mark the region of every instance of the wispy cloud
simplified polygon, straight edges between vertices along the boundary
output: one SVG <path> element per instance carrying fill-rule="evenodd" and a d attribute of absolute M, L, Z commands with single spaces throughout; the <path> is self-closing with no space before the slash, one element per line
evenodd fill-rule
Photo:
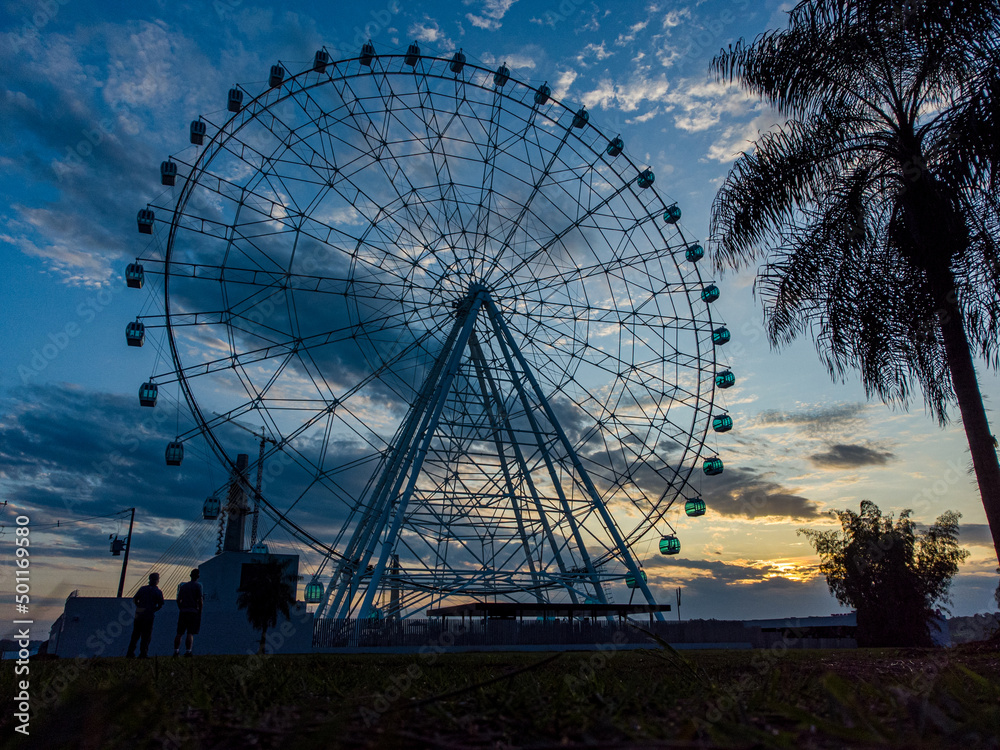
<path fill-rule="evenodd" d="M 893 453 L 876 449 L 863 445 L 841 444 L 834 444 L 824 451 L 812 454 L 808 458 L 816 467 L 834 469 L 846 469 L 864 466 L 882 466 L 895 457 Z"/>
<path fill-rule="evenodd" d="M 500 28 L 502 19 L 517 0 L 482 0 L 478 13 L 469 13 L 465 16 L 475 27 L 487 30 L 496 30 Z M 466 0 L 467 5 L 472 4 L 472 0 Z"/>

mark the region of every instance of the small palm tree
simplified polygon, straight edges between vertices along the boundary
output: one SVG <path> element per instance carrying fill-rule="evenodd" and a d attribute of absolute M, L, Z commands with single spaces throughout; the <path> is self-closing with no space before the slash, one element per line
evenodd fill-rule
<path fill-rule="evenodd" d="M 286 619 L 290 618 L 290 609 L 295 603 L 295 580 L 287 571 L 288 561 L 282 561 L 270 556 L 265 562 L 253 563 L 238 591 L 237 605 L 239 609 L 246 610 L 248 620 L 255 629 L 261 631 L 258 655 L 265 655 L 266 635 L 268 628 L 276 627 L 279 613 Z"/>
<path fill-rule="evenodd" d="M 806 0 L 790 11 L 788 29 L 764 33 L 752 43 L 740 42 L 721 52 L 711 63 L 718 79 L 734 81 L 772 106 L 788 121 L 776 131 L 763 136 L 736 162 L 713 204 L 711 233 L 718 266 L 738 268 L 760 261 L 755 291 L 762 296 L 772 345 L 781 345 L 809 332 L 833 377 L 857 369 L 866 391 L 888 403 L 906 403 L 916 381 L 929 408 L 943 425 L 949 401 L 957 401 L 996 550 L 1000 556 L 1000 467 L 974 369 L 973 353 L 981 354 L 995 368 L 1000 354 L 1000 203 L 996 191 L 1000 168 L 1000 1 Z"/>

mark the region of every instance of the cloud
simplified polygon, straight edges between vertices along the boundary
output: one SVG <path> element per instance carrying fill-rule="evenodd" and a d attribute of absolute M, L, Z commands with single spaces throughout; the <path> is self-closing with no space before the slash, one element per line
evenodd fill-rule
<path fill-rule="evenodd" d="M 825 451 L 808 456 L 809 460 L 815 465 L 822 468 L 839 469 L 854 468 L 869 465 L 882 466 L 895 457 L 893 453 L 886 451 L 881 451 L 861 445 L 843 444 L 835 444 Z"/>
<path fill-rule="evenodd" d="M 614 52 L 609 52 L 605 46 L 605 42 L 602 41 L 600 46 L 589 42 L 577 56 L 576 61 L 582 65 L 586 65 L 595 62 L 600 62 L 614 55 Z"/>
<path fill-rule="evenodd" d="M 991 531 L 988 524 L 962 523 L 959 528 L 960 530 L 960 539 L 962 544 L 966 544 L 993 548 L 993 539 Z"/>
<path fill-rule="evenodd" d="M 777 118 L 776 114 L 768 110 L 761 113 L 748 122 L 731 125 L 723 129 L 722 133 L 710 147 L 706 155 L 707 159 L 723 163 L 728 163 L 739 157 L 741 153 L 752 151 L 752 145 L 762 134 L 778 129 Z"/>
<path fill-rule="evenodd" d="M 759 425 L 777 425 L 784 424 L 815 427 L 825 427 L 847 423 L 858 418 L 867 407 L 863 402 L 841 404 L 829 407 L 821 407 L 793 412 L 774 410 L 767 410 L 759 413 L 756 420 Z"/>
<path fill-rule="evenodd" d="M 664 29 L 672 28 L 678 26 L 682 21 L 682 19 L 691 19 L 691 11 L 687 8 L 683 8 L 678 10 L 673 10 L 669 12 L 664 16 L 662 24 Z"/>
<path fill-rule="evenodd" d="M 578 76 L 577 72 L 571 68 L 567 68 L 561 72 L 556 80 L 553 92 L 553 97 L 558 100 L 565 99 L 570 88 Z"/>
<path fill-rule="evenodd" d="M 437 21 L 426 16 L 422 21 L 415 22 L 408 28 L 408 35 L 417 41 L 436 45 L 443 50 L 448 51 L 454 49 L 457 45 L 444 32 Z"/>
<path fill-rule="evenodd" d="M 482 0 L 482 4 L 478 15 L 471 13 L 466 14 L 466 18 L 476 27 L 488 30 L 496 30 L 502 27 L 501 21 L 511 7 L 518 0 Z M 465 0 L 467 5 L 471 4 L 471 0 Z"/>
<path fill-rule="evenodd" d="M 817 503 L 796 493 L 794 489 L 785 487 L 772 479 L 770 474 L 766 474 L 750 468 L 733 467 L 706 483 L 703 498 L 711 513 L 724 516 L 748 518 L 781 517 L 796 519 L 811 519 L 821 517 L 821 511 Z"/>
<path fill-rule="evenodd" d="M 666 102 L 669 85 L 664 75 L 653 78 L 643 75 L 635 74 L 627 83 L 614 83 L 608 78 L 601 80 L 596 87 L 583 96 L 583 103 L 589 107 L 601 106 L 610 109 L 618 109 L 624 112 L 636 111 L 643 102 Z"/>
<path fill-rule="evenodd" d="M 617 46 L 624 46 L 635 41 L 637 34 L 643 30 L 648 26 L 649 21 L 647 18 L 646 20 L 640 21 L 634 24 L 629 28 L 628 32 L 620 34 L 616 39 L 614 43 Z"/>

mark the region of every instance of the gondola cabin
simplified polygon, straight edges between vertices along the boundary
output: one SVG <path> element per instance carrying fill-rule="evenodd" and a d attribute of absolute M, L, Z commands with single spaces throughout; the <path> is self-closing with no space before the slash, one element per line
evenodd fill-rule
<path fill-rule="evenodd" d="M 285 72 L 284 68 L 280 65 L 272 65 L 270 69 L 269 80 L 269 88 L 276 88 L 280 86 L 284 80 Z"/>
<path fill-rule="evenodd" d="M 152 382 L 146 382 L 141 385 L 138 393 L 140 406 L 145 407 L 155 407 L 158 395 L 158 385 Z"/>
<path fill-rule="evenodd" d="M 659 548 L 662 555 L 675 555 L 679 553 L 681 548 L 680 540 L 674 535 L 665 535 L 660 539 Z"/>
<path fill-rule="evenodd" d="M 453 57 L 449 65 L 451 71 L 455 74 L 460 74 L 466 64 L 466 57 L 460 49 Z"/>
<path fill-rule="evenodd" d="M 144 342 L 144 325 L 138 321 L 130 321 L 126 327 L 126 339 L 128 346 L 137 347 L 143 346 Z"/>
<path fill-rule="evenodd" d="M 725 327 L 720 327 L 712 331 L 712 341 L 714 345 L 719 346 L 724 345 L 730 341 L 731 337 L 730 331 Z"/>
<path fill-rule="evenodd" d="M 240 89 L 236 88 L 229 89 L 227 107 L 229 112 L 238 113 L 242 110 L 243 93 Z"/>
<path fill-rule="evenodd" d="M 509 81 L 510 75 L 510 69 L 504 64 L 497 69 L 494 75 L 494 85 L 499 88 L 504 86 Z"/>
<path fill-rule="evenodd" d="M 203 145 L 204 139 L 207 129 L 205 122 L 198 120 L 193 120 L 190 125 L 190 142 L 194 145 Z"/>
<path fill-rule="evenodd" d="M 705 515 L 706 511 L 706 503 L 700 498 L 694 498 L 686 501 L 685 506 L 685 512 L 688 517 L 696 517 Z"/>
<path fill-rule="evenodd" d="M 551 88 L 544 82 L 543 85 L 537 89 L 534 95 L 534 101 L 536 105 L 541 106 L 546 104 L 551 94 Z"/>
<path fill-rule="evenodd" d="M 373 61 L 376 56 L 375 49 L 371 41 L 368 42 L 363 45 L 359 57 L 359 61 L 361 65 L 369 67 L 372 65 Z"/>
<path fill-rule="evenodd" d="M 161 184 L 165 186 L 174 186 L 178 170 L 177 168 L 177 164 L 170 160 L 161 162 L 160 166 L 161 180 Z"/>
<path fill-rule="evenodd" d="M 314 56 L 313 67 L 313 71 L 319 73 L 324 73 L 330 62 L 330 55 L 323 49 L 316 51 Z"/>
<path fill-rule="evenodd" d="M 686 248 L 685 255 L 686 260 L 692 263 L 696 263 L 704 257 L 704 250 L 700 244 L 692 244 Z"/>
<path fill-rule="evenodd" d="M 409 45 L 404 61 L 405 64 L 411 67 L 415 66 L 420 57 L 420 47 L 415 43 Z"/>
<path fill-rule="evenodd" d="M 183 459 L 184 451 L 183 444 L 178 441 L 173 441 L 168 444 L 165 451 L 166 464 L 169 466 L 180 466 Z"/>
<path fill-rule="evenodd" d="M 211 496 L 206 499 L 203 505 L 203 518 L 206 520 L 215 520 L 219 518 L 221 511 L 221 504 L 218 498 L 214 496 Z"/>
<path fill-rule="evenodd" d="M 142 289 L 144 282 L 144 267 L 140 264 L 136 263 L 132 263 L 127 265 L 125 272 L 125 277 L 128 288 Z"/>
<path fill-rule="evenodd" d="M 722 389 L 726 389 L 732 387 L 735 383 L 735 376 L 731 371 L 727 370 L 718 374 L 715 377 L 716 386 Z"/>
<path fill-rule="evenodd" d="M 663 216 L 664 222 L 668 224 L 675 224 L 680 220 L 682 213 L 680 208 L 675 204 L 666 209 Z"/>
<path fill-rule="evenodd" d="M 729 432 L 733 427 L 733 419 L 728 415 L 723 414 L 713 416 L 713 430 L 717 432 Z"/>
<path fill-rule="evenodd" d="M 606 148 L 606 154 L 611 157 L 616 157 L 622 153 L 624 147 L 624 143 L 622 137 L 616 137 L 615 139 L 611 140 Z"/>
<path fill-rule="evenodd" d="M 581 108 L 575 115 L 572 124 L 574 128 L 581 129 L 588 123 L 590 117 L 589 112 L 587 112 L 585 108 Z"/>
<path fill-rule="evenodd" d="M 709 304 L 720 298 L 720 289 L 714 284 L 706 287 L 702 290 L 701 295 L 702 301 Z"/>
<path fill-rule="evenodd" d="M 705 460 L 703 466 L 703 470 L 706 475 L 713 476 L 723 473 L 724 467 L 722 460 L 717 457 Z"/>
<path fill-rule="evenodd" d="M 314 579 L 305 586 L 304 600 L 308 604 L 316 604 L 321 603 L 324 591 L 323 585 L 318 580 Z"/>
<path fill-rule="evenodd" d="M 628 574 L 625 579 L 626 586 L 631 589 L 639 588 L 641 584 L 634 575 Z M 646 583 L 648 579 L 645 571 L 640 568 L 639 571 L 639 575 L 642 583 Z"/>
<path fill-rule="evenodd" d="M 142 209 L 138 212 L 137 217 L 138 230 L 140 234 L 152 234 L 152 231 L 155 215 L 152 210 L 147 208 L 148 209 Z"/>
<path fill-rule="evenodd" d="M 638 175 L 637 183 L 640 189 L 646 189 L 652 186 L 655 180 L 655 175 L 651 169 L 646 169 Z"/>

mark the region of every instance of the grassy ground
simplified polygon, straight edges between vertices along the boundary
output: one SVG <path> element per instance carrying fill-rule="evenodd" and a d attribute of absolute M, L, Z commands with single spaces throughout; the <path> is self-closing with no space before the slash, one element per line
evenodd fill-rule
<path fill-rule="evenodd" d="M 386 748 L 409 747 L 474 748 L 567 747 L 571 748 L 708 747 L 741 748 L 1000 748 L 1000 654 L 993 646 L 947 650 L 769 651 L 714 651 L 673 653 L 666 649 L 555 654 L 473 654 L 390 656 L 201 657 L 190 659 L 39 661 L 31 665 L 33 711 L 30 739 L 12 735 L 13 667 L 9 661 L 0 666 L 0 735 L 7 746 L 57 748 Z"/>

